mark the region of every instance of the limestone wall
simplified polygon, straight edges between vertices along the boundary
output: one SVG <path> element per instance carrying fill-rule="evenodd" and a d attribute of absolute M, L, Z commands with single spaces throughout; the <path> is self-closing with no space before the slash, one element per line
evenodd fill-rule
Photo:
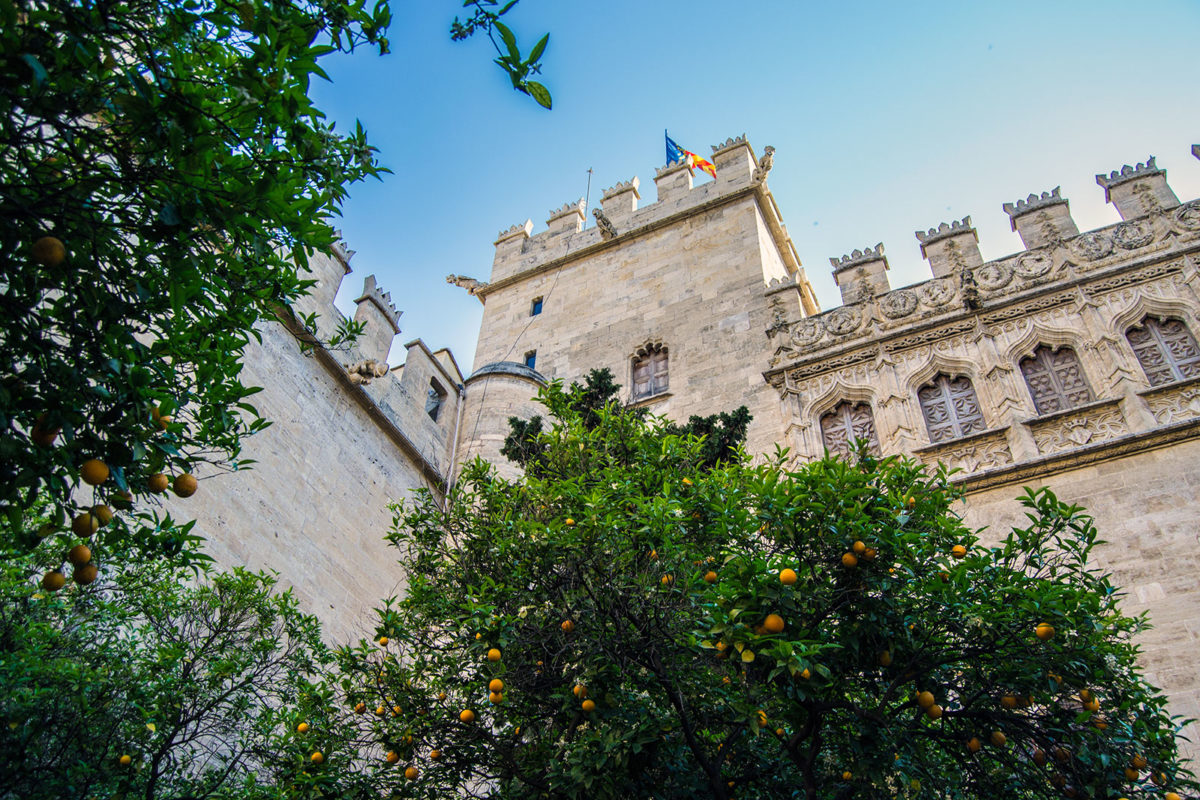
<path fill-rule="evenodd" d="M 461 470 L 462 465 L 480 457 L 494 465 L 501 476 L 511 479 L 520 474 L 519 468 L 500 453 L 510 429 L 508 419 L 513 416 L 528 420 L 535 416 L 546 416 L 546 409 L 537 403 L 534 398 L 545 379 L 537 372 L 512 362 L 500 362 L 480 367 L 467 382 L 467 389 L 459 435 L 457 469 Z"/>

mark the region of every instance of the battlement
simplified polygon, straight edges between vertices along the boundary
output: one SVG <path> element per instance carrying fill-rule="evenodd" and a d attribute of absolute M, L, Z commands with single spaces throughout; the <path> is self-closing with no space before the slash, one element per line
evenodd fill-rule
<path fill-rule="evenodd" d="M 960 221 L 954 221 L 950 223 L 942 222 L 935 228 L 931 228 L 924 232 L 916 230 L 915 235 L 922 247 L 922 252 L 928 246 L 944 239 L 964 233 L 976 234 L 971 222 L 971 218 L 968 214 Z"/>
<path fill-rule="evenodd" d="M 1024 200 L 1018 200 L 1014 203 L 1003 203 L 1003 209 L 1013 221 L 1012 230 L 1016 231 L 1015 218 L 1050 206 L 1069 203 L 1066 199 L 1062 198 L 1060 192 L 1062 187 L 1056 186 L 1053 190 L 1039 194 L 1032 193 Z"/>
<path fill-rule="evenodd" d="M 1110 190 L 1124 183 L 1141 178 L 1154 175 L 1165 174 L 1164 170 L 1157 168 L 1154 157 L 1150 156 L 1145 163 L 1138 163 L 1133 166 L 1125 165 L 1119 170 L 1114 170 L 1108 175 L 1100 174 L 1096 175 L 1096 183 L 1106 189 L 1106 200 L 1108 199 Z"/>
<path fill-rule="evenodd" d="M 836 272 L 841 272 L 862 264 L 881 259 L 885 260 L 883 243 L 879 242 L 876 246 L 862 249 L 855 249 L 851 254 L 843 255 L 840 259 L 832 257 L 829 260 Z"/>
<path fill-rule="evenodd" d="M 765 182 L 772 165 L 774 148 L 767 148 L 762 158 L 757 158 L 744 133 L 712 146 L 712 161 L 718 175 L 711 181 L 702 173 L 695 173 L 682 161 L 657 167 L 654 172 L 656 201 L 639 208 L 640 182 L 637 176 L 616 183 L 602 193 L 597 225 L 588 226 L 584 200 L 569 202 L 550 213 L 545 229 L 534 234 L 531 222 L 509 228 L 498 235 L 489 286 L 479 290 L 478 296 L 486 302 L 486 296 L 518 276 L 532 274 L 564 257 L 585 254 L 591 249 L 631 239 L 684 216 L 750 195 L 755 195 L 783 255 L 786 273 L 799 272 L 800 263 Z"/>
<path fill-rule="evenodd" d="M 1123 219 L 1132 219 L 1166 208 L 1172 208 L 1180 204 L 1178 199 L 1168 185 L 1166 179 L 1166 171 L 1157 167 L 1154 156 L 1150 156 L 1145 163 L 1139 163 L 1134 166 L 1125 165 L 1118 171 L 1114 170 L 1108 175 L 1096 174 L 1096 183 L 1104 188 L 1106 201 L 1114 205 Z"/>

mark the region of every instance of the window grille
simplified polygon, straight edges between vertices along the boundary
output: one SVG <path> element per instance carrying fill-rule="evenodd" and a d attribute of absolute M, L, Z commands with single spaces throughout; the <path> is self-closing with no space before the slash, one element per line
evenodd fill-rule
<path fill-rule="evenodd" d="M 844 401 L 835 408 L 821 417 L 820 424 L 825 448 L 834 454 L 849 455 L 851 443 L 861 439 L 866 439 L 870 452 L 879 455 L 879 446 L 870 406 L 866 403 L 852 404 L 848 401 Z"/>
<path fill-rule="evenodd" d="M 1053 350 L 1043 343 L 1034 351 L 1034 355 L 1021 360 L 1020 368 L 1028 386 L 1038 414 L 1043 415 L 1075 407 L 1092 401 L 1095 397 L 1087 383 L 1075 351 L 1068 346 Z"/>
<path fill-rule="evenodd" d="M 635 356 L 632 363 L 633 400 L 636 400 L 654 396 L 669 391 L 669 366 L 668 349 L 661 345 L 650 345 Z"/>
<path fill-rule="evenodd" d="M 985 424 L 976 393 L 970 380 L 966 376 L 953 377 L 939 373 L 934 380 L 918 389 L 918 397 L 931 442 L 936 443 L 959 438 L 985 429 Z"/>
<path fill-rule="evenodd" d="M 1200 350 L 1195 339 L 1182 321 L 1175 319 L 1158 319 L 1147 317 L 1140 324 L 1127 331 L 1127 338 L 1151 385 L 1155 386 L 1187 378 L 1200 376 Z"/>

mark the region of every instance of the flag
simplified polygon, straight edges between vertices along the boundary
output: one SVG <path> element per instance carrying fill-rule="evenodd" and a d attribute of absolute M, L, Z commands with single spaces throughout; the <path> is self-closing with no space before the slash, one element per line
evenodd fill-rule
<path fill-rule="evenodd" d="M 696 167 L 716 178 L 716 170 L 713 164 L 692 152 L 679 147 L 664 130 L 666 146 L 667 165 L 680 161 L 686 161 L 688 168 L 693 171 Z"/>

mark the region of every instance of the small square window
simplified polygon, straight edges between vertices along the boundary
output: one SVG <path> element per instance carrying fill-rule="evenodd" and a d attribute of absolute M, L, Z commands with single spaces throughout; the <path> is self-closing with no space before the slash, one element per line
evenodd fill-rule
<path fill-rule="evenodd" d="M 530 351 L 525 354 L 524 358 L 524 362 L 525 366 L 531 369 L 535 369 L 536 355 L 536 351 Z"/>
<path fill-rule="evenodd" d="M 543 305 L 543 297 L 537 297 L 532 302 L 531 307 L 530 316 L 535 316 L 542 313 Z"/>

